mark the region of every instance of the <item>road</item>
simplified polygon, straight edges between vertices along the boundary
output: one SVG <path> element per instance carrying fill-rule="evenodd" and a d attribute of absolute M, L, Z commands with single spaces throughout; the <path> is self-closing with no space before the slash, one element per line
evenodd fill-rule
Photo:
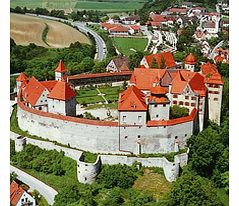
<path fill-rule="evenodd" d="M 209 58 L 214 59 L 216 49 L 222 46 L 224 41 L 223 40 L 217 44 L 213 49 L 209 57 Z"/>
<path fill-rule="evenodd" d="M 96 43 L 96 47 L 97 53 L 95 57 L 97 60 L 101 61 L 105 59 L 107 55 L 107 50 L 106 45 L 104 41 L 101 37 L 101 36 L 96 33 L 96 32 L 92 30 L 87 27 L 86 28 L 86 23 L 79 22 L 75 22 L 68 20 L 63 19 L 55 17 L 48 16 L 42 15 L 38 15 L 38 18 L 39 17 L 48 19 L 53 20 L 65 22 L 69 23 L 73 26 L 76 26 L 79 30 L 80 31 L 87 34 L 89 32 L 95 39 Z M 25 14 L 28 15 L 33 16 L 37 16 L 36 14 Z"/>
<path fill-rule="evenodd" d="M 47 201 L 49 205 L 53 205 L 55 196 L 58 194 L 57 191 L 47 185 L 34 177 L 13 166 L 10 166 L 10 171 L 16 173 L 18 177 L 17 178 L 21 181 L 28 185 L 29 186 L 31 190 L 35 190 L 39 191 L 40 194 L 44 196 L 44 197 Z"/>

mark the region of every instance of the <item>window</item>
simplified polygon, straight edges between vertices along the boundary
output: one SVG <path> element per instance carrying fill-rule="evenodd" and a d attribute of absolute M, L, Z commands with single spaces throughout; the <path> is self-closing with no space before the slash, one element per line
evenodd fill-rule
<path fill-rule="evenodd" d="M 126 116 L 123 116 L 123 122 L 127 121 L 126 120 Z"/>
<path fill-rule="evenodd" d="M 185 96 L 185 99 L 189 99 L 189 96 Z"/>
<path fill-rule="evenodd" d="M 214 88 L 220 88 L 220 85 L 214 85 Z"/>
<path fill-rule="evenodd" d="M 39 110 L 42 110 L 42 107 L 39 107 Z"/>
<path fill-rule="evenodd" d="M 178 139 L 178 136 L 175 136 L 175 139 Z"/>
<path fill-rule="evenodd" d="M 126 139 L 129 137 L 127 136 L 123 137 Z"/>
<path fill-rule="evenodd" d="M 138 116 L 138 122 L 141 122 L 142 120 L 142 116 Z"/>
<path fill-rule="evenodd" d="M 166 104 L 163 104 L 163 107 L 166 107 Z"/>
<path fill-rule="evenodd" d="M 214 94 L 219 94 L 219 92 L 218 91 L 214 91 Z"/>
<path fill-rule="evenodd" d="M 138 134 L 138 138 L 141 138 L 140 134 L 139 136 Z"/>
<path fill-rule="evenodd" d="M 43 102 L 41 99 L 40 102 Z"/>
<path fill-rule="evenodd" d="M 185 102 L 185 106 L 189 106 L 189 102 Z"/>
<path fill-rule="evenodd" d="M 173 104 L 177 104 L 177 101 L 173 101 Z"/>
<path fill-rule="evenodd" d="M 185 134 L 185 137 L 187 137 L 187 134 Z"/>
<path fill-rule="evenodd" d="M 174 93 L 173 98 L 177 98 L 178 96 L 179 95 L 175 94 Z"/>
<path fill-rule="evenodd" d="M 51 107 L 54 108 L 54 105 Z"/>
<path fill-rule="evenodd" d="M 212 100 L 217 101 L 218 101 L 218 98 L 215 98 Z"/>
<path fill-rule="evenodd" d="M 166 126 L 163 127 L 166 128 Z"/>
<path fill-rule="evenodd" d="M 191 100 L 196 100 L 196 97 L 191 97 Z"/>
<path fill-rule="evenodd" d="M 156 117 L 157 118 L 160 116 L 157 114 Z"/>
<path fill-rule="evenodd" d="M 179 105 L 183 105 L 183 101 L 181 101 L 180 100 Z"/>
<path fill-rule="evenodd" d="M 191 106 L 195 107 L 196 104 L 195 103 L 191 103 Z"/>
<path fill-rule="evenodd" d="M 157 107 L 157 104 L 155 104 L 154 107 Z"/>

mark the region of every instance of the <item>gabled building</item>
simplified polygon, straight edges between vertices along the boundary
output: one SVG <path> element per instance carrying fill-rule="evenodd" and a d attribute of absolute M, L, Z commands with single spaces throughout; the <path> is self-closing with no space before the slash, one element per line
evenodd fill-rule
<path fill-rule="evenodd" d="M 128 57 L 124 56 L 119 56 L 114 58 L 110 61 L 110 62 L 106 67 L 106 71 L 109 72 L 118 72 L 129 71 L 129 61 Z"/>
<path fill-rule="evenodd" d="M 36 202 L 34 198 L 26 191 L 14 180 L 13 180 L 10 186 L 10 205 L 13 206 L 36 206 Z"/>
<path fill-rule="evenodd" d="M 162 53 L 155 54 L 151 54 L 143 57 L 143 58 L 140 63 L 141 67 L 150 68 L 152 68 L 152 63 L 156 61 L 159 69 L 164 63 L 165 68 L 170 69 L 175 69 L 176 67 L 176 63 L 171 52 L 160 52 Z M 160 69 L 165 69 L 163 68 L 162 68 Z"/>

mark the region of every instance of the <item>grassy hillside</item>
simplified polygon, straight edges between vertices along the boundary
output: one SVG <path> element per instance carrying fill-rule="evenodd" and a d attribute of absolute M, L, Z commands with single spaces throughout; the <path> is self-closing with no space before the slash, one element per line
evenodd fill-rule
<path fill-rule="evenodd" d="M 17 6 L 31 8 L 35 8 L 37 7 L 51 9 L 58 9 L 71 10 L 69 9 L 77 10 L 75 9 L 84 10 L 99 10 L 112 12 L 127 11 L 132 11 L 135 9 L 143 8 L 142 7 L 144 3 L 148 1 L 146 0 L 103 0 L 99 1 L 95 0 L 71 0 L 67 1 L 61 0 L 47 0 L 49 1 L 43 0 L 34 1 L 30 0 L 11 0 L 11 8 L 15 8 Z"/>

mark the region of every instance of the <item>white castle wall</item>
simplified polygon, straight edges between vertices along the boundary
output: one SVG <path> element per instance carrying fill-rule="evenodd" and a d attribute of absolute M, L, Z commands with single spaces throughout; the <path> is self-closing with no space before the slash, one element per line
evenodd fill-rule
<path fill-rule="evenodd" d="M 166 104 L 149 104 L 149 109 L 150 119 L 153 120 L 168 120 L 169 118 L 170 104 L 168 103 Z"/>
<path fill-rule="evenodd" d="M 177 140 L 180 141 L 178 146 L 183 146 L 188 138 L 193 134 L 193 121 L 183 123 L 175 125 L 169 126 L 148 127 L 144 125 L 142 126 L 121 127 L 115 126 L 103 126 L 93 125 L 69 121 L 42 116 L 25 111 L 18 107 L 17 117 L 19 126 L 22 130 L 27 131 L 31 134 L 46 138 L 53 141 L 56 141 L 65 145 L 69 145 L 72 147 L 78 148 L 82 150 L 98 153 L 110 153 L 115 154 L 136 153 L 134 154 L 143 153 L 165 153 L 175 151 L 175 138 L 177 135 Z"/>
<path fill-rule="evenodd" d="M 15 151 L 18 152 L 22 151 L 23 150 L 25 145 L 26 145 L 26 138 L 22 137 L 23 136 L 18 136 L 17 138 L 16 136 L 15 143 Z"/>

